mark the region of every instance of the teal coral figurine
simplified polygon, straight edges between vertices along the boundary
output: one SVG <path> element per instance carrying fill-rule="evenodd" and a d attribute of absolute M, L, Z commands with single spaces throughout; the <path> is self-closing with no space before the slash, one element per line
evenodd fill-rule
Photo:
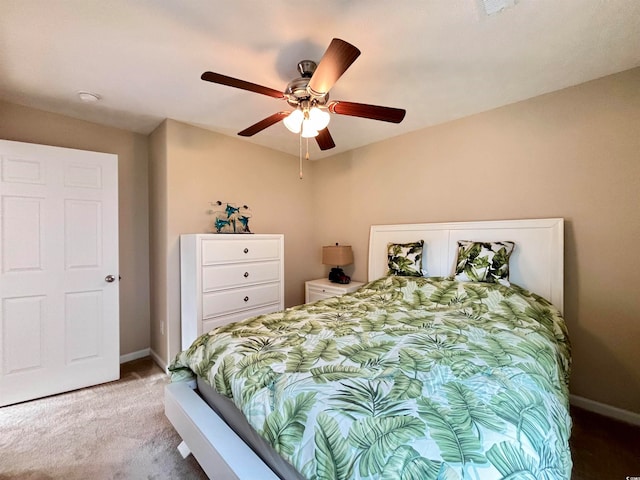
<path fill-rule="evenodd" d="M 243 205 L 239 207 L 231 203 L 219 201 L 209 203 L 213 208 L 207 213 L 214 215 L 213 225 L 215 233 L 251 233 L 249 226 L 249 220 L 251 217 L 251 211 L 247 205 Z"/>

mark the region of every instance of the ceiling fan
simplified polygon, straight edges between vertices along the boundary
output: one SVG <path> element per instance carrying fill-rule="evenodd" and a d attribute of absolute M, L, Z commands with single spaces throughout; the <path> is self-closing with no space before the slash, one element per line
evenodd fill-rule
<path fill-rule="evenodd" d="M 291 132 L 300 134 L 304 138 L 315 138 L 321 150 L 326 150 L 336 147 L 327 127 L 330 119 L 330 113 L 366 118 L 400 124 L 406 112 L 402 109 L 335 100 L 329 100 L 329 91 L 361 53 L 359 49 L 343 40 L 334 37 L 319 63 L 309 60 L 301 60 L 297 66 L 301 76 L 291 81 L 283 92 L 267 87 L 209 71 L 202 74 L 202 80 L 233 87 L 285 100 L 295 110 L 278 112 L 237 133 L 241 136 L 252 136 L 281 121 Z"/>

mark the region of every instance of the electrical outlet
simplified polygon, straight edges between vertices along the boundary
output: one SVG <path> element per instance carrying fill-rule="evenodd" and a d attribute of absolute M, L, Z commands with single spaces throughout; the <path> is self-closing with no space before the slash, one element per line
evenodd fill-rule
<path fill-rule="evenodd" d="M 160 327 L 161 335 L 163 335 L 164 337 L 165 333 L 164 322 L 161 321 L 160 323 Z"/>

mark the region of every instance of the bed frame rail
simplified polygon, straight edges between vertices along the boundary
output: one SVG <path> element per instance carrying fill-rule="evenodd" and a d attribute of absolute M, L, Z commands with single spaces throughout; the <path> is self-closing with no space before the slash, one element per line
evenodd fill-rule
<path fill-rule="evenodd" d="M 165 388 L 165 414 L 183 440 L 180 450 L 184 457 L 191 452 L 209 478 L 217 480 L 279 480 L 273 472 L 198 395 L 186 381 L 169 384 Z M 185 450 L 183 444 L 187 446 L 189 450 Z"/>

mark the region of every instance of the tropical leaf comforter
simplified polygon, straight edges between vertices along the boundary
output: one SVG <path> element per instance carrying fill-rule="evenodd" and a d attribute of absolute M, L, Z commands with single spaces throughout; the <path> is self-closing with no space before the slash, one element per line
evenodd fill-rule
<path fill-rule="evenodd" d="M 549 302 L 516 286 L 452 281 L 441 278 L 402 277 L 390 276 L 369 283 L 354 293 L 220 327 L 202 336 L 170 366 L 174 382 L 198 374 L 237 405 L 257 432 L 308 479 L 380 478 L 385 479 L 569 479 L 572 466 L 568 441 L 571 425 L 568 409 L 569 345 L 563 318 Z"/>

